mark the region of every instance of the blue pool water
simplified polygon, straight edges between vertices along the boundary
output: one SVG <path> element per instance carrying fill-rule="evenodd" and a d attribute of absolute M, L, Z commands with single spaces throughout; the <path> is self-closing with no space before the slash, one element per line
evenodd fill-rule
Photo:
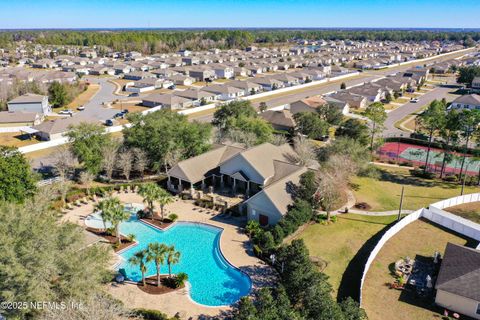
<path fill-rule="evenodd" d="M 175 246 L 176 250 L 181 252 L 180 263 L 172 266 L 172 273 L 184 272 L 188 274 L 190 285 L 190 296 L 196 302 L 204 305 L 215 306 L 230 305 L 249 293 L 252 284 L 249 277 L 229 264 L 221 254 L 219 246 L 220 237 L 222 230 L 214 227 L 201 224 L 179 222 L 165 231 L 156 229 L 138 221 L 134 214 L 130 220 L 121 224 L 120 229 L 122 234 L 135 234 L 138 245 L 119 254 L 126 260 L 118 268 L 124 268 L 129 279 L 136 281 L 141 281 L 141 275 L 138 266 L 133 266 L 128 263 L 128 259 L 138 251 L 146 248 L 150 242 L 158 242 Z M 154 262 L 147 264 L 148 270 L 146 276 L 152 276 L 156 274 Z M 161 268 L 161 274 L 168 274 L 168 267 L 165 263 Z"/>

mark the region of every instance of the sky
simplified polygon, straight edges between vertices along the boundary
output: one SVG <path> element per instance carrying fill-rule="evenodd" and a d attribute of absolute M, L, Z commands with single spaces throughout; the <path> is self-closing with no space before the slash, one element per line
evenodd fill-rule
<path fill-rule="evenodd" d="M 381 28 L 480 28 L 480 0 L 315 0 L 214 0 L 210 1 L 202 0 L 59 0 L 0 0 L 0 29 L 39 28 L 130 28 L 227 27 L 231 28 L 246 27 L 332 27 L 360 28 L 364 27 Z"/>

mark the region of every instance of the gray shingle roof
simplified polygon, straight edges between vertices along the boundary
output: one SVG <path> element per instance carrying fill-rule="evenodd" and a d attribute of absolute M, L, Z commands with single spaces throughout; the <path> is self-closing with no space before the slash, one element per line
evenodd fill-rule
<path fill-rule="evenodd" d="M 451 243 L 447 243 L 444 256 L 436 283 L 436 289 L 441 290 L 464 297 L 478 301 L 480 301 L 480 251 Z"/>

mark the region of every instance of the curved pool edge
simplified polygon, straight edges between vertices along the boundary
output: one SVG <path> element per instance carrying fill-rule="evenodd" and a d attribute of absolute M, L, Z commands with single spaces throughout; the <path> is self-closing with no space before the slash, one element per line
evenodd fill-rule
<path fill-rule="evenodd" d="M 219 252 L 221 256 L 229 266 L 235 269 L 247 277 L 250 285 L 249 288 L 247 296 L 251 294 L 253 287 L 253 282 L 249 274 L 233 264 L 228 258 L 224 255 L 222 247 L 221 239 L 224 232 L 225 228 L 211 224 L 203 222 L 192 221 L 178 220 L 174 222 L 166 228 L 162 229 L 157 226 L 139 219 L 138 218 L 138 222 L 142 223 L 149 227 L 153 228 L 162 232 L 166 231 L 178 224 L 185 224 L 200 225 L 220 230 L 220 236 L 218 241 L 219 245 Z M 230 304 L 224 305 L 219 305 L 213 306 L 200 303 L 195 301 L 191 296 L 190 292 L 191 286 L 190 282 L 187 281 L 188 285 L 186 287 L 188 294 L 188 299 L 193 303 L 203 307 L 210 308 L 223 308 L 230 307 L 234 304 L 238 302 L 243 296 L 236 301 Z"/>

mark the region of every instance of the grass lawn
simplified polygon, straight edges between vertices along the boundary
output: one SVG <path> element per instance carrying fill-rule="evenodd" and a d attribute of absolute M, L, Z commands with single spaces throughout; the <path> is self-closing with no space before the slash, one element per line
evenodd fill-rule
<path fill-rule="evenodd" d="M 480 223 L 480 202 L 472 202 L 474 203 L 468 203 L 459 205 L 452 207 L 444 209 L 449 212 L 470 220 L 477 223 Z"/>
<path fill-rule="evenodd" d="M 134 104 L 120 103 L 115 103 L 117 104 L 112 104 L 112 108 L 115 109 L 122 110 L 126 109 L 130 112 L 128 113 L 136 113 L 144 111 L 150 109 L 150 108 Z"/>
<path fill-rule="evenodd" d="M 381 166 L 382 173 L 379 179 L 364 177 L 357 177 L 353 179 L 354 194 L 357 202 L 365 202 L 371 206 L 370 211 L 385 211 L 398 209 L 401 195 L 401 187 L 405 186 L 403 209 L 416 210 L 438 201 L 460 195 L 461 186 L 455 183 L 449 183 L 441 181 L 423 179 L 411 176 L 408 169 L 402 168 L 392 168 Z M 471 193 L 480 191 L 478 187 L 465 187 L 465 193 Z"/>
<path fill-rule="evenodd" d="M 343 214 L 338 216 L 337 222 L 329 225 L 316 224 L 310 225 L 301 233 L 296 237 L 304 240 L 310 252 L 310 255 L 321 259 L 326 265 L 323 272 L 330 277 L 329 281 L 332 285 L 334 289 L 334 295 L 336 295 L 340 286 L 341 281 L 347 267 L 350 262 L 360 249 L 369 239 L 396 219 L 396 215 L 390 216 L 368 216 L 352 214 Z M 355 285 L 347 280 L 347 284 Z"/>
<path fill-rule="evenodd" d="M 71 103 L 66 106 L 66 109 L 75 109 L 79 106 L 80 106 L 84 105 L 90 101 L 95 94 L 99 91 L 100 87 L 100 85 L 96 84 L 91 84 L 89 85 L 88 85 L 86 90 L 77 96 Z"/>
<path fill-rule="evenodd" d="M 0 133 L 0 145 L 15 147 L 20 147 L 38 143 L 39 141 L 34 138 L 30 139 L 29 139 L 28 135 L 22 135 L 18 132 L 8 132 L 6 133 Z"/>
<path fill-rule="evenodd" d="M 443 254 L 447 242 L 463 245 L 467 244 L 474 245 L 474 242 L 462 236 L 450 232 L 428 222 L 423 220 L 418 220 L 409 225 L 398 233 L 386 243 L 373 262 L 364 283 L 362 304 L 370 320 L 379 320 L 390 319 L 403 320 L 420 319 L 424 320 L 429 319 L 441 319 L 441 315 L 442 309 L 437 309 L 427 302 L 423 302 L 404 291 L 390 289 L 384 284 L 391 283 L 395 280 L 390 272 L 391 264 L 400 259 L 406 257 L 414 258 L 418 255 L 426 257 L 431 257 L 436 250 Z"/>

